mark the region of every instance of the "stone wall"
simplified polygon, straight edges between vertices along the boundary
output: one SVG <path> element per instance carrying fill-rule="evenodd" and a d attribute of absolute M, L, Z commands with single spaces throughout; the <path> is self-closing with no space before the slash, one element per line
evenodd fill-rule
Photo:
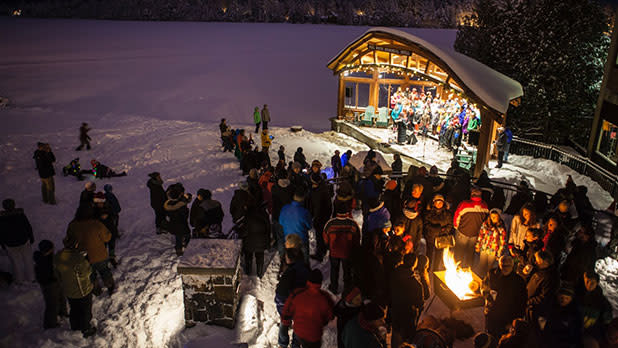
<path fill-rule="evenodd" d="M 239 254 L 236 258 L 236 266 L 232 268 L 216 268 L 198 267 L 194 266 L 190 267 L 179 265 L 178 270 L 182 277 L 184 297 L 185 313 L 185 319 L 188 326 L 195 322 L 201 322 L 233 328 L 235 324 L 235 315 L 239 300 L 238 290 L 240 281 L 240 259 Z"/>

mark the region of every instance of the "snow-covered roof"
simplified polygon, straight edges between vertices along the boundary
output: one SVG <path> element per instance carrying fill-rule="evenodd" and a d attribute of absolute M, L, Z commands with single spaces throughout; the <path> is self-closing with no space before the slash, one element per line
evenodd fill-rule
<path fill-rule="evenodd" d="M 401 30 L 383 27 L 371 28 L 341 51 L 329 63 L 329 68 L 337 60 L 344 58 L 348 49 L 367 36 L 377 33 L 384 33 L 399 41 L 409 42 L 434 55 L 446 65 L 451 71 L 450 77 L 454 79 L 458 84 L 463 84 L 464 89 L 468 89 L 467 93 L 471 92 L 487 106 L 501 114 L 505 114 L 511 101 L 523 96 L 523 90 L 520 83 L 497 71 L 467 56 L 455 51 L 453 47 L 442 47 L 428 41 L 410 33 Z"/>

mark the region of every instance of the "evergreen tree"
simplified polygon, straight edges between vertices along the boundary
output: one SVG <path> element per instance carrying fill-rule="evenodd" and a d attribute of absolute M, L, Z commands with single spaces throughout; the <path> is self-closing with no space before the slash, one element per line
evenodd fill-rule
<path fill-rule="evenodd" d="M 456 50 L 476 59 L 521 83 L 524 91 L 521 105 L 509 111 L 508 122 L 517 135 L 542 138 L 546 142 L 562 143 L 569 137 L 583 144 L 589 133 L 603 73 L 603 67 L 609 44 L 608 19 L 598 2 L 594 0 L 476 0 L 473 5 L 474 15 L 468 18 L 466 23 L 459 28 L 455 45 Z"/>

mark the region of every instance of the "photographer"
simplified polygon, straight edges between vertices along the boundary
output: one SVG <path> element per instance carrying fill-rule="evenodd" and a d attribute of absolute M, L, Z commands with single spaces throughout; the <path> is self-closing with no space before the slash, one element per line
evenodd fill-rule
<path fill-rule="evenodd" d="M 190 229 L 188 223 L 189 212 L 188 205 L 192 198 L 191 193 L 185 193 L 185 190 L 182 184 L 177 183 L 169 186 L 166 192 L 168 200 L 164 203 L 164 209 L 167 215 L 169 232 L 176 236 L 175 248 L 177 256 L 182 256 L 185 248 L 189 242 L 190 238 Z"/>
<path fill-rule="evenodd" d="M 265 149 L 266 151 L 266 153 L 271 145 L 272 141 L 274 138 L 274 136 L 270 135 L 267 129 L 264 129 L 261 134 L 261 145 L 263 150 Z"/>
<path fill-rule="evenodd" d="M 55 173 L 53 165 L 56 160 L 49 144 L 38 142 L 38 148 L 35 152 L 33 157 L 36 163 L 36 167 L 39 173 L 42 185 L 42 194 L 43 202 L 49 204 L 56 204 L 55 195 L 55 190 L 54 177 Z"/>

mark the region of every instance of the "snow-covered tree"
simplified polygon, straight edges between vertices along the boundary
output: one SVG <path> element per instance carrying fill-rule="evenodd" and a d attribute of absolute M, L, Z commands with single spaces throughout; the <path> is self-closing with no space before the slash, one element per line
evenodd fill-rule
<path fill-rule="evenodd" d="M 547 141 L 562 143 L 568 137 L 583 143 L 588 136 L 597 99 L 609 42 L 608 29 L 608 19 L 598 2 L 594 0 L 474 0 L 474 15 L 467 17 L 467 22 L 459 27 L 455 47 L 459 51 L 480 61 L 520 82 L 525 90 L 520 107 L 509 111 L 509 123 L 518 135 L 531 137 L 538 136 Z"/>

